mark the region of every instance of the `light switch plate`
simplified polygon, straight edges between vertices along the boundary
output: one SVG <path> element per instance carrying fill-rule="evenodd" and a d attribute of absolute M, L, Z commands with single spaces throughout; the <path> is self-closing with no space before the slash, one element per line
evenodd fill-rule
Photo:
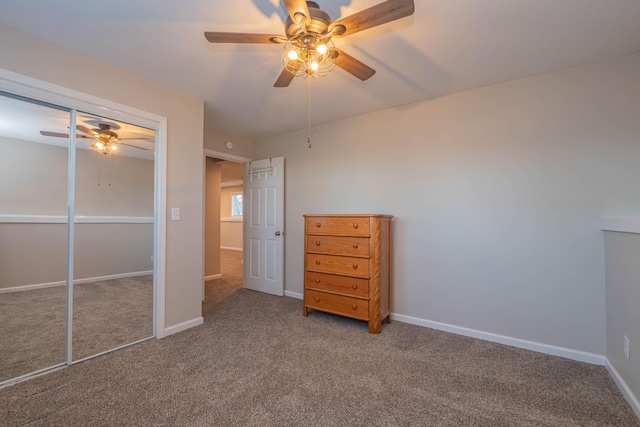
<path fill-rule="evenodd" d="M 180 220 L 180 208 L 172 208 L 171 211 L 171 219 L 174 221 Z"/>

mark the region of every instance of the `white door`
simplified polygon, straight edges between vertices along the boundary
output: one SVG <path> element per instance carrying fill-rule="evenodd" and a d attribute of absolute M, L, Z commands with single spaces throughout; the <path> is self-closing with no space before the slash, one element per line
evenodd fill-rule
<path fill-rule="evenodd" d="M 244 188 L 243 198 L 244 208 L 244 288 L 281 296 L 284 294 L 283 268 L 284 264 L 284 157 L 278 157 L 245 163 Z"/>

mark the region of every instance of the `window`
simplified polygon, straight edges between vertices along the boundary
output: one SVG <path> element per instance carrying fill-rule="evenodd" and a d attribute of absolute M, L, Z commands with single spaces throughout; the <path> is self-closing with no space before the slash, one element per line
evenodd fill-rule
<path fill-rule="evenodd" d="M 242 203 L 242 193 L 235 193 L 231 195 L 231 216 L 234 217 L 241 217 L 242 215 L 243 210 Z"/>

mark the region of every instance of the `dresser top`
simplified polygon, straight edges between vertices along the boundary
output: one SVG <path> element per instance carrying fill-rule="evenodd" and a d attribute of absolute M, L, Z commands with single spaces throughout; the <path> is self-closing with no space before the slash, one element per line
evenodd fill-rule
<path fill-rule="evenodd" d="M 393 218 L 393 215 L 379 214 L 306 214 L 302 215 L 306 218 L 307 217 L 348 217 L 346 218 L 353 217 L 376 217 Z"/>

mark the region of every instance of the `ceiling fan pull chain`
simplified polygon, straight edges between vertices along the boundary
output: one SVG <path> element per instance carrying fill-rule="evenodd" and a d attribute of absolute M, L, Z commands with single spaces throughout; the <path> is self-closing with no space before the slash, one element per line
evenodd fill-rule
<path fill-rule="evenodd" d="M 101 158 L 101 154 L 102 153 L 98 152 L 98 186 L 100 186 L 101 174 L 101 165 L 102 163 Z"/>
<path fill-rule="evenodd" d="M 308 147 L 310 150 L 311 146 L 311 78 L 307 77 L 308 83 L 308 132 L 307 141 Z"/>
<path fill-rule="evenodd" d="M 109 156 L 109 162 L 108 179 L 108 186 L 111 187 L 111 178 L 112 160 L 112 156 L 111 151 L 108 156 Z"/>

